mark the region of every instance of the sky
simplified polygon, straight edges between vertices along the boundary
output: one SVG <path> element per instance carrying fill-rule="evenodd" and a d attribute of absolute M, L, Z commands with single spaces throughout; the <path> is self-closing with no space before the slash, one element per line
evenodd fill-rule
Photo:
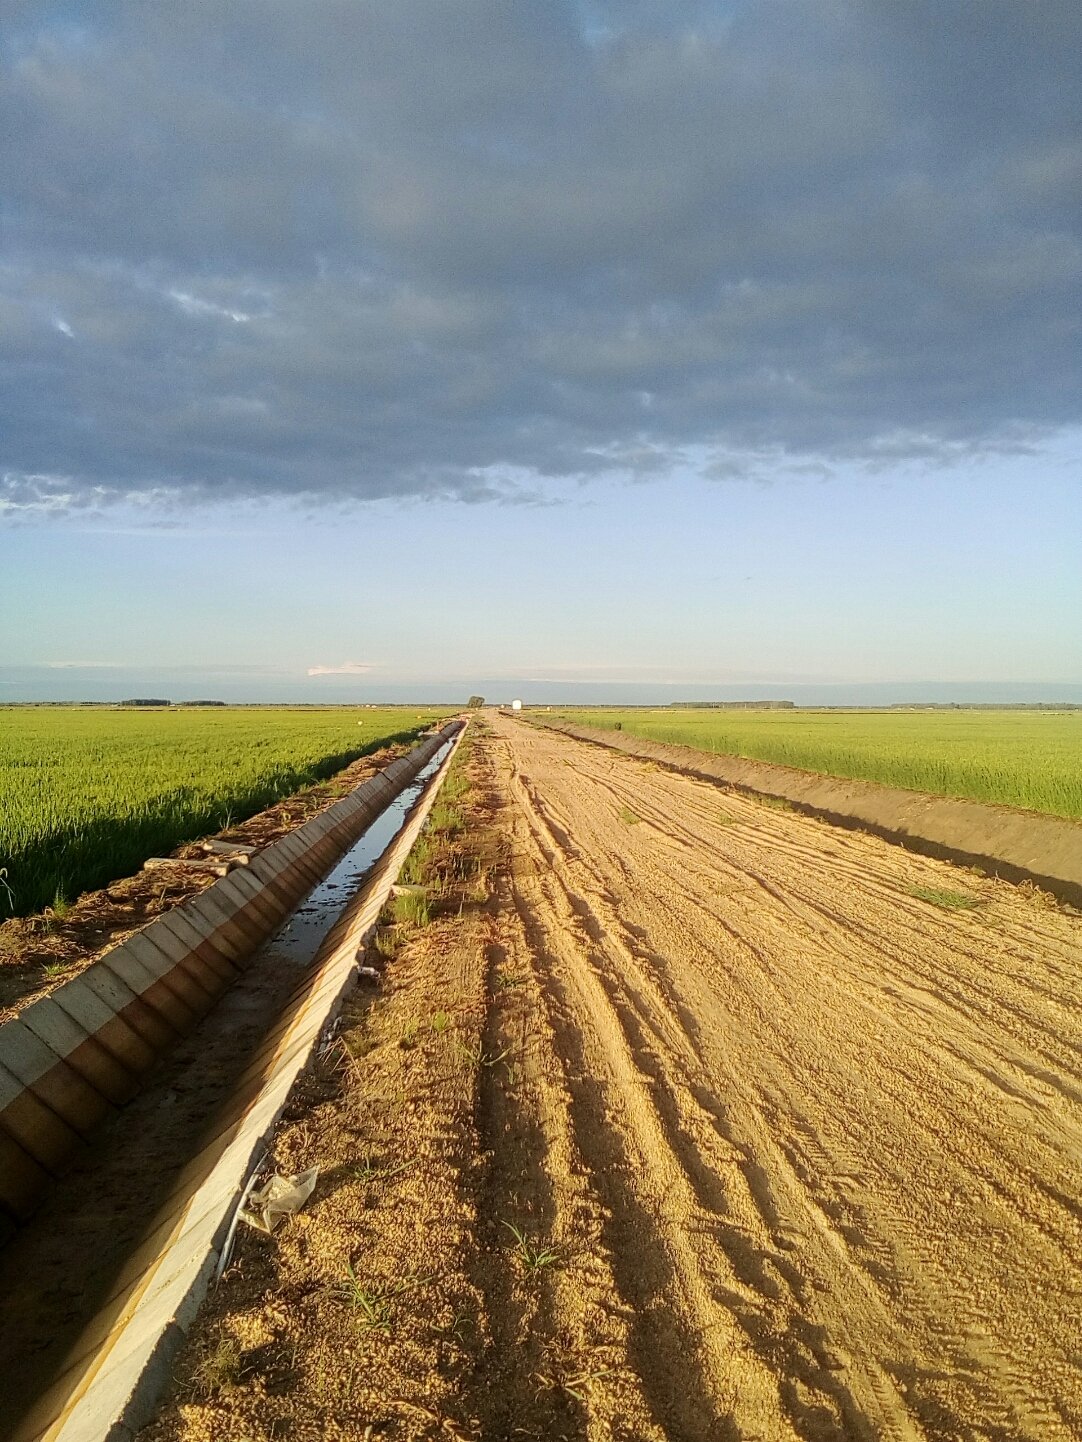
<path fill-rule="evenodd" d="M 923 699 L 1082 700 L 1082 9 L 1075 0 L 773 0 L 738 3 L 536 0 L 185 0 L 184 5 L 6 0 L 0 54 L 0 701 L 167 697 L 348 702 L 465 698 L 647 702 L 782 696 L 818 704 Z"/>

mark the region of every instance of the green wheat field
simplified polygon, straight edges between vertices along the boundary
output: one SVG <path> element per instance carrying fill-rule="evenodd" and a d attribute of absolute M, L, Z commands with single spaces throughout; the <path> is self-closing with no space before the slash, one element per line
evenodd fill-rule
<path fill-rule="evenodd" d="M 1082 711 L 740 711 L 650 709 L 554 708 L 539 719 L 562 719 L 577 725 L 604 729 L 617 726 L 631 735 L 848 778 L 872 781 L 907 789 L 969 799 L 1082 820 Z"/>
<path fill-rule="evenodd" d="M 135 871 L 149 855 L 168 854 L 178 844 L 234 824 L 386 744 L 407 741 L 448 712 L 440 708 L 215 709 L 134 710 L 0 707 L 0 916 L 32 913 L 47 905 L 61 906 L 83 892 Z"/>

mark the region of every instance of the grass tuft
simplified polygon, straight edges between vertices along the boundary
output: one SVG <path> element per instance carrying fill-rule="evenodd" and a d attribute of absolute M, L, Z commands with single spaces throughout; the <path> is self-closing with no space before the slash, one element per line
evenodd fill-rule
<path fill-rule="evenodd" d="M 515 1240 L 513 1253 L 527 1272 L 535 1274 L 546 1268 L 557 1265 L 560 1259 L 559 1254 L 555 1249 L 534 1244 L 522 1230 L 510 1222 L 504 1221 L 502 1225 L 510 1231 Z"/>
<path fill-rule="evenodd" d="M 496 992 L 502 992 L 514 990 L 524 985 L 527 977 L 522 973 L 499 971 L 494 976 L 493 984 Z"/>
<path fill-rule="evenodd" d="M 394 1311 L 392 1294 L 385 1289 L 366 1287 L 357 1276 L 353 1264 L 349 1263 L 347 1267 L 347 1275 L 335 1286 L 334 1293 L 358 1314 L 358 1322 L 363 1330 L 389 1334 Z"/>
<path fill-rule="evenodd" d="M 431 918 L 428 898 L 423 892 L 404 892 L 395 897 L 392 910 L 395 923 L 417 929 L 422 929 L 428 925 Z"/>
<path fill-rule="evenodd" d="M 907 887 L 907 894 L 943 909 L 952 910 L 967 910 L 980 906 L 982 900 L 969 894 L 953 890 L 918 886 Z"/>
<path fill-rule="evenodd" d="M 358 1322 L 363 1331 L 389 1335 L 395 1312 L 395 1304 L 398 1299 L 424 1285 L 431 1277 L 410 1276 L 391 1286 L 366 1286 L 357 1275 L 351 1261 L 346 1267 L 346 1276 L 332 1288 L 333 1294 L 346 1303 L 357 1315 Z"/>
<path fill-rule="evenodd" d="M 243 1353 L 239 1343 L 232 1337 L 222 1335 L 201 1360 L 193 1375 L 193 1383 L 197 1393 L 207 1399 L 229 1392 L 239 1385 L 243 1375 Z"/>

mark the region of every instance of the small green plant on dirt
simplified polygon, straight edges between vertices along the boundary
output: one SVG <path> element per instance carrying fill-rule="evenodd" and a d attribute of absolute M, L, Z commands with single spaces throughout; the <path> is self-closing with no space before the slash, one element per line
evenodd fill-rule
<path fill-rule="evenodd" d="M 441 1010 L 433 1014 L 430 1020 L 430 1026 L 432 1031 L 438 1035 L 442 1035 L 447 1032 L 451 1024 L 451 1017 L 449 1013 Z"/>
<path fill-rule="evenodd" d="M 467 1342 L 472 1328 L 476 1328 L 476 1315 L 471 1311 L 462 1311 L 455 1315 L 450 1325 L 445 1331 L 458 1342 Z"/>
<path fill-rule="evenodd" d="M 66 896 L 63 888 L 58 888 L 54 895 L 51 905 L 48 909 L 56 920 L 61 922 L 67 919 L 70 913 L 72 905 Z"/>
<path fill-rule="evenodd" d="M 377 929 L 375 936 L 375 948 L 383 958 L 388 961 L 392 960 L 396 954 L 399 944 L 398 936 L 396 930 L 390 926 L 382 926 Z"/>
<path fill-rule="evenodd" d="M 411 1050 L 416 1044 L 420 1023 L 416 1017 L 411 1017 L 403 1024 L 399 1038 L 399 1047 L 404 1050 Z"/>
<path fill-rule="evenodd" d="M 546 1268 L 556 1265 L 560 1259 L 557 1251 L 549 1247 L 539 1246 L 532 1242 L 522 1230 L 510 1222 L 504 1221 L 502 1225 L 510 1231 L 515 1240 L 513 1253 L 527 1272 L 535 1274 Z"/>
<path fill-rule="evenodd" d="M 918 886 L 907 887 L 907 893 L 911 896 L 943 909 L 952 910 L 964 910 L 976 908 L 981 904 L 980 899 L 969 894 L 953 890 Z"/>
<path fill-rule="evenodd" d="M 393 913 L 395 922 L 400 925 L 406 925 L 420 930 L 429 924 L 430 916 L 428 900 L 424 893 L 419 891 L 407 891 L 396 896 L 394 900 Z"/>
<path fill-rule="evenodd" d="M 512 972 L 497 972 L 494 977 L 493 985 L 496 992 L 504 992 L 519 988 L 525 984 L 527 978 L 522 973 Z"/>
<path fill-rule="evenodd" d="M 640 823 L 641 819 L 636 813 L 627 806 L 623 806 L 619 813 L 619 819 L 627 825 L 635 825 Z"/>
<path fill-rule="evenodd" d="M 765 808 L 777 811 L 786 812 L 790 812 L 794 810 L 792 803 L 785 798 L 766 794 L 757 796 L 758 802 Z"/>
<path fill-rule="evenodd" d="M 366 1184 L 378 1180 L 387 1180 L 409 1169 L 416 1159 L 411 1157 L 395 1165 L 387 1165 L 378 1157 L 369 1154 L 352 1171 L 352 1177 Z"/>
<path fill-rule="evenodd" d="M 336 1285 L 335 1294 L 358 1314 L 358 1322 L 363 1330 L 389 1334 L 394 1311 L 393 1302 L 393 1293 L 381 1288 L 369 1288 L 363 1285 L 356 1273 L 353 1264 L 348 1263 L 346 1277 Z"/>
<path fill-rule="evenodd" d="M 346 1275 L 334 1288 L 334 1293 L 358 1314 L 358 1321 L 363 1331 L 389 1334 L 395 1311 L 395 1303 L 398 1299 L 424 1285 L 432 1277 L 412 1275 L 393 1285 L 366 1287 L 358 1277 L 352 1262 L 347 1264 Z"/>
<path fill-rule="evenodd" d="M 217 1341 L 202 1358 L 195 1370 L 192 1380 L 196 1392 L 204 1398 L 210 1398 L 230 1391 L 240 1384 L 243 1373 L 243 1354 L 239 1343 L 232 1337 L 220 1335 Z"/>
<path fill-rule="evenodd" d="M 722 826 L 729 826 L 737 824 L 738 819 L 727 812 L 721 810 L 717 817 L 717 823 Z"/>
<path fill-rule="evenodd" d="M 42 968 L 43 976 L 48 979 L 53 979 L 65 973 L 68 969 L 69 963 L 62 961 L 51 961 L 43 964 Z"/>
<path fill-rule="evenodd" d="M 498 1052 L 487 1052 L 480 1043 L 473 1043 L 458 1041 L 456 1045 L 456 1050 L 460 1057 L 471 1065 L 484 1068 L 493 1068 L 506 1059 L 511 1053 L 512 1048 L 509 1046 Z"/>

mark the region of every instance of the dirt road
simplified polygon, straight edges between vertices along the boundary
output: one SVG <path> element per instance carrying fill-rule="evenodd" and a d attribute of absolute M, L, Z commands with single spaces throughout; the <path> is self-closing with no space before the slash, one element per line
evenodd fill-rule
<path fill-rule="evenodd" d="M 467 742 L 467 809 L 441 854 L 431 920 L 372 948 L 380 985 L 356 1001 L 341 1030 L 344 1064 L 296 1099 L 273 1148 L 282 1171 L 324 1168 L 311 1210 L 272 1242 L 249 1232 L 179 1362 L 177 1388 L 143 1442 L 262 1442 L 268 1438 L 488 1442 L 1069 1442 L 1082 1437 L 1082 1214 L 1078 1194 L 1082 1105 L 1082 922 L 1025 892 L 567 737 L 502 718 Z"/>
<path fill-rule="evenodd" d="M 522 723 L 499 719 L 496 747 L 513 846 L 504 945 L 537 980 L 559 1069 L 544 1127 L 559 1206 L 552 1235 L 569 1240 L 588 1213 L 599 1220 L 598 1262 L 626 1310 L 629 1355 L 648 1411 L 671 1437 L 938 1439 L 1082 1438 L 1082 979 L 1082 924 L 1015 889 Z M 980 905 L 951 909 L 950 893 L 969 893 Z"/>

